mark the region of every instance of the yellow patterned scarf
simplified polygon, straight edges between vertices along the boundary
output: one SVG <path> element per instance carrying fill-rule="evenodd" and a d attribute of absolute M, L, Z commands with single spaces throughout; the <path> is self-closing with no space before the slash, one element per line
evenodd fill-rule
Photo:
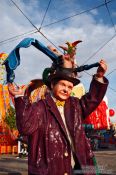
<path fill-rule="evenodd" d="M 56 102 L 55 100 L 56 106 L 64 106 L 65 102 L 65 101 L 56 100 Z"/>

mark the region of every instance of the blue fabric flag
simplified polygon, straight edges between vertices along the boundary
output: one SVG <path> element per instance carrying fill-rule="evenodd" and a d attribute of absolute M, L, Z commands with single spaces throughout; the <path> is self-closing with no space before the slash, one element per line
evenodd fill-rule
<path fill-rule="evenodd" d="M 20 54 L 19 52 L 20 48 L 27 48 L 31 46 L 32 45 L 41 51 L 45 54 L 56 64 L 58 63 L 60 58 L 45 46 L 40 42 L 37 40 L 33 38 L 26 38 L 24 39 L 16 46 L 14 50 L 12 50 L 10 54 L 9 54 L 7 58 L 4 62 L 3 64 L 6 66 L 7 76 L 7 82 L 8 82 L 12 83 L 14 80 L 15 76 L 14 71 L 17 67 L 18 66 L 20 65 Z"/>

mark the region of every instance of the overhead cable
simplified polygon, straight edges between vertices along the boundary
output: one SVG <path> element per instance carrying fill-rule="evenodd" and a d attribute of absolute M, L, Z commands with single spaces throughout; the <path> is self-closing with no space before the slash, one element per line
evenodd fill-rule
<path fill-rule="evenodd" d="M 47 38 L 49 37 L 47 37 L 40 31 L 38 32 L 48 41 L 56 48 L 58 48 L 56 49 L 63 53 L 52 41 Z"/>
<path fill-rule="evenodd" d="M 114 92 L 116 93 L 116 90 L 113 88 L 109 86 L 108 85 L 108 89 L 110 89 Z M 86 71 L 84 71 L 85 73 L 92 77 L 93 77 L 93 75 Z M 113 71 L 108 74 L 107 74 L 106 78 L 108 76 L 116 70 L 115 68 Z"/>
<path fill-rule="evenodd" d="M 116 71 L 116 69 L 113 69 L 112 71 L 107 74 L 107 76 L 111 75 L 112 73 Z"/>
<path fill-rule="evenodd" d="M 52 25 L 62 21 L 66 20 L 70 18 L 72 18 L 76 16 L 80 15 L 84 13 L 86 13 L 97 8 L 99 8 L 105 5 L 107 9 L 111 19 L 113 26 L 114 26 L 110 13 L 109 9 L 108 8 L 107 4 L 113 1 L 113 0 L 106 1 L 106 0 L 104 1 L 106 2 L 102 4 L 93 8 L 89 9 L 85 11 L 83 11 L 79 13 L 68 17 L 57 21 L 43 26 L 43 27 L 42 26 L 46 15 L 51 2 L 51 0 L 49 1 L 48 6 L 45 13 L 43 18 L 39 29 L 33 24 L 33 23 L 24 13 L 13 0 L 11 0 L 12 2 L 23 15 L 31 24 L 36 30 L 29 31 L 28 33 L 21 34 L 17 36 L 15 36 L 13 37 L 0 42 L 0 44 L 2 44 L 7 41 L 10 41 L 12 38 L 12 40 L 17 38 L 18 37 L 29 34 L 37 33 L 38 32 L 45 38 L 53 45 L 58 49 L 60 49 L 56 47 L 53 42 L 52 42 L 41 32 L 40 31 L 41 28 L 51 26 L 49 25 Z M 109 40 L 109 41 L 104 44 L 93 54 L 92 55 L 92 56 L 87 59 L 85 63 L 98 53 L 102 48 L 116 36 L 116 34 Z M 114 88 L 108 87 L 111 89 L 115 92 L 116 92 L 116 90 L 112 89 Z M 112 72 L 107 75 L 107 76 L 113 72 L 112 70 Z M 116 28 L 115 31 L 116 32 Z"/>
<path fill-rule="evenodd" d="M 2 41 L 0 41 L 0 45 L 6 44 L 6 43 L 11 41 L 16 40 L 25 35 L 28 35 L 33 34 L 39 32 L 36 30 L 37 31 L 33 30 L 30 30 L 30 31 L 16 36 L 12 37 Z"/>
<path fill-rule="evenodd" d="M 93 10 L 94 9 L 98 8 L 105 5 L 105 3 L 104 3 L 100 5 L 95 7 L 82 12 L 68 17 L 54 22 L 49 24 L 45 25 L 42 27 L 41 28 L 50 26 L 51 25 L 55 24 L 68 19 L 71 18 L 76 17 L 74 16 L 81 15 L 83 13 L 85 13 Z M 24 34 L 17 35 L 11 38 L 6 39 L 2 41 L 0 41 L 0 46 L 1 44 L 1 43 L 6 44 L 7 40 L 9 42 L 11 40 L 16 38 L 16 40 L 20 38 L 18 37 L 22 37 L 22 36 L 36 33 L 38 32 L 36 31 L 40 29 L 37 28 L 36 30 L 32 30 L 27 32 L 28 33 L 22 33 Z M 109 3 L 115 0 L 111 0 L 106 2 Z M 31 25 L 36 26 L 34 24 Z M 28 19 L 27 16 L 26 18 Z M 24 16 L 26 16 L 25 14 Z M 18 8 L 19 10 L 19 7 Z"/>
<path fill-rule="evenodd" d="M 97 6 L 91 8 L 87 10 L 83 11 L 79 13 L 77 13 L 68 17 L 61 19 L 56 21 L 43 26 L 42 28 L 50 26 L 57 23 L 61 22 L 65 20 L 67 20 L 76 16 L 86 13 L 101 7 L 105 5 L 107 2 L 107 4 L 115 0 L 110 0 L 105 3 L 103 3 Z"/>
<path fill-rule="evenodd" d="M 110 39 L 99 48 L 98 47 L 97 51 L 94 52 L 83 64 L 87 63 L 91 58 L 92 58 L 104 47 L 112 40 L 116 37 L 116 34 L 114 34 Z"/>
<path fill-rule="evenodd" d="M 107 0 L 105 0 L 105 5 L 109 15 L 111 22 L 115 32 L 116 34 L 116 29 L 113 21 L 112 18 L 110 11 L 107 4 Z"/>
<path fill-rule="evenodd" d="M 114 92 L 116 92 L 116 90 L 109 86 L 108 88 L 112 90 Z"/>
<path fill-rule="evenodd" d="M 39 30 L 32 22 L 24 13 L 13 0 L 10 1 L 16 6 L 16 8 L 24 15 L 22 16 L 26 16 L 25 17 L 31 24 L 38 32 Z"/>
<path fill-rule="evenodd" d="M 41 23 L 39 29 L 40 30 L 43 24 L 45 18 L 50 5 L 51 1 L 52 0 L 49 0 L 49 2 L 46 10 Z"/>
<path fill-rule="evenodd" d="M 45 38 L 53 45 L 54 45 L 55 49 L 56 47 L 61 53 L 61 50 L 51 41 L 41 32 L 40 33 L 40 28 L 38 29 L 33 23 L 24 13 L 13 0 L 11 0 L 12 2 L 16 7 L 23 15 L 32 25 L 36 30 L 36 32 L 38 32 Z M 50 5 L 51 0 L 50 2 L 49 0 L 49 5 Z M 49 7 L 50 6 L 48 6 L 48 7 Z M 47 7 L 47 9 L 48 9 L 48 8 Z M 47 11 L 46 10 L 46 12 L 47 12 Z M 45 12 L 45 14 L 46 14 L 46 13 Z M 45 15 L 44 14 L 44 16 L 45 16 Z M 42 21 L 43 21 L 43 20 L 42 19 Z M 34 33 L 35 33 L 35 32 L 34 31 Z"/>

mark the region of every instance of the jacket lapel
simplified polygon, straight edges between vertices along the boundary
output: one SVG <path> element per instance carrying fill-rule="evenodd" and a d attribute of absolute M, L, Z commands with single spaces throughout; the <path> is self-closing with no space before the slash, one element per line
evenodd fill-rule
<path fill-rule="evenodd" d="M 49 95 L 47 95 L 45 100 L 49 110 L 51 111 L 54 117 L 55 117 L 59 124 L 66 137 L 68 141 L 69 143 L 69 141 L 65 127 L 65 126 L 61 117 L 59 110 L 58 110 L 56 105 L 51 96 Z"/>
<path fill-rule="evenodd" d="M 72 138 L 74 137 L 74 118 L 75 112 L 74 111 L 75 107 L 73 103 L 70 98 L 66 101 L 64 109 L 65 118 L 67 126 Z"/>

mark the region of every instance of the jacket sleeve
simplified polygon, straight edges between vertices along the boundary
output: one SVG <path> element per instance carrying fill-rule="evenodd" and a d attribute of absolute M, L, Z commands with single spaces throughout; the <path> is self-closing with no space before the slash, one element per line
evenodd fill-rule
<path fill-rule="evenodd" d="M 92 81 L 90 85 L 89 92 L 87 93 L 83 96 L 82 97 L 80 100 L 80 104 L 82 108 L 83 119 L 84 118 L 86 117 L 95 110 L 102 100 L 106 92 L 108 84 L 109 83 L 107 79 L 104 76 L 104 83 L 102 83 L 98 81 L 93 77 Z"/>
<path fill-rule="evenodd" d="M 39 102 L 31 104 L 28 99 L 27 97 L 17 97 L 19 98 L 15 98 L 15 103 L 16 115 L 16 119 L 17 127 L 20 133 L 20 134 L 25 135 L 29 135 L 33 133 L 39 126 L 41 122 L 42 118 L 42 111 L 43 107 L 40 105 L 42 105 L 41 101 L 39 104 Z"/>

